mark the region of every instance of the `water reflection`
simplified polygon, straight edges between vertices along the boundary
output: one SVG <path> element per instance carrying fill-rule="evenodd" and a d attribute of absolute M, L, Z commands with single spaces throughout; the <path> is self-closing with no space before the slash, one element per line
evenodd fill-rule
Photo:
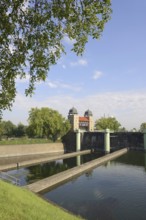
<path fill-rule="evenodd" d="M 61 160 L 57 160 L 52 162 L 39 164 L 40 165 L 35 165 L 24 168 L 21 168 L 13 170 L 8 171 L 7 173 L 20 179 L 20 185 L 24 185 L 32 183 L 42 179 L 48 177 L 66 170 L 80 165 L 84 163 L 102 156 L 102 153 L 99 154 L 91 154 L 83 155 L 75 157 L 65 159 Z"/>
<path fill-rule="evenodd" d="M 105 220 L 121 220 L 125 219 L 130 220 L 145 220 L 146 218 L 145 206 L 146 202 L 146 174 L 145 170 L 146 166 L 146 154 L 139 152 L 134 152 L 128 152 L 128 153 L 97 168 L 92 170 L 70 182 L 67 183 L 49 192 L 49 191 L 44 193 L 43 196 L 78 215 L 80 215 L 84 218 L 90 220 L 98 220 L 96 219 Z"/>
<path fill-rule="evenodd" d="M 146 163 L 146 154 L 142 152 L 138 151 L 130 151 L 129 153 L 125 154 L 118 158 L 114 160 L 115 164 L 117 162 L 124 164 L 135 166 L 145 167 Z"/>
<path fill-rule="evenodd" d="M 81 165 L 81 156 L 80 155 L 76 157 L 76 165 L 79 166 Z"/>
<path fill-rule="evenodd" d="M 38 180 L 42 179 L 55 174 L 63 171 L 69 168 L 67 164 L 62 162 L 64 161 L 62 160 L 58 160 L 60 161 L 55 161 L 50 163 L 42 164 L 34 166 L 33 166 L 26 168 L 29 172 L 30 173 L 26 176 L 26 180 L 27 184 L 31 183 Z"/>

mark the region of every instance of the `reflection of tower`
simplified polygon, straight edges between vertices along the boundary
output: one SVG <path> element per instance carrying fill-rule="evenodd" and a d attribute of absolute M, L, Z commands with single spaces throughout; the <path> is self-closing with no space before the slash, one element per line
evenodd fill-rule
<path fill-rule="evenodd" d="M 69 110 L 68 116 L 68 120 L 70 121 L 72 128 L 73 132 L 74 131 L 79 129 L 79 118 L 78 113 L 76 109 L 76 108 L 73 107 L 73 108 Z"/>
<path fill-rule="evenodd" d="M 79 166 L 81 165 L 81 156 L 79 154 L 76 158 L 76 165 Z"/>

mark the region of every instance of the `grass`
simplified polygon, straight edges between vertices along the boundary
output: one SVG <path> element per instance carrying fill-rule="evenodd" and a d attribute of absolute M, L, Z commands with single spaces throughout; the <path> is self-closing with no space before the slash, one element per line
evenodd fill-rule
<path fill-rule="evenodd" d="M 23 188 L 18 187 L 0 180 L 0 220 L 77 220 L 81 219 L 81 218 L 74 216 L 60 208 L 51 204 L 29 191 Z"/>
<path fill-rule="evenodd" d="M 2 140 L 0 141 L 0 145 L 13 145 L 28 144 L 38 144 L 49 143 L 53 141 L 46 139 L 40 139 L 36 138 L 32 139 L 28 138 L 13 138 L 15 139 Z"/>

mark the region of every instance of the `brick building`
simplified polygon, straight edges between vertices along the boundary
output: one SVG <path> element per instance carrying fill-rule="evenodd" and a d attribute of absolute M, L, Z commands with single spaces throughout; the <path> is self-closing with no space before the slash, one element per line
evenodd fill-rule
<path fill-rule="evenodd" d="M 81 130 L 88 131 L 93 131 L 94 129 L 94 124 L 93 115 L 91 111 L 89 110 L 85 111 L 84 116 L 79 116 L 76 107 L 75 109 L 74 107 L 70 109 L 68 114 L 68 118 L 71 124 L 73 132 L 74 131 L 75 131 L 79 129 Z"/>

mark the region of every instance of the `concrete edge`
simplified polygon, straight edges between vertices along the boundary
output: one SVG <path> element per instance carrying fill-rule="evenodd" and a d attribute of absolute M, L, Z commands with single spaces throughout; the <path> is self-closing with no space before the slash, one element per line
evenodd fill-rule
<path fill-rule="evenodd" d="M 46 150 L 45 154 L 42 150 L 42 152 L 31 153 L 27 154 L 29 153 L 20 153 L 22 154 L 18 153 L 16 154 L 12 154 L 10 155 L 11 154 L 0 155 L 0 158 L 8 158 L 9 156 L 9 158 L 21 156 L 30 156 L 37 155 L 50 154 L 51 155 L 57 153 L 64 153 L 64 150 L 58 150 L 60 151 L 57 150 L 55 151 L 50 151 L 52 152 L 48 151 L 48 153 Z"/>
<path fill-rule="evenodd" d="M 126 148 L 123 149 L 94 160 L 90 162 L 88 162 L 77 167 L 72 168 L 68 170 L 62 172 L 49 177 L 36 182 L 28 185 L 24 187 L 31 191 L 35 193 L 39 193 L 46 190 L 46 189 L 50 189 L 54 187 L 59 184 L 63 183 L 64 182 L 89 170 L 101 165 L 102 164 L 110 160 L 120 156 L 128 152 L 128 149 Z"/>
<path fill-rule="evenodd" d="M 22 167 L 24 167 L 32 165 L 36 165 L 42 163 L 46 163 L 57 160 L 62 159 L 70 158 L 78 155 L 88 154 L 92 151 L 90 150 L 84 150 L 86 151 L 82 151 L 70 153 L 64 154 L 53 156 L 46 157 L 38 159 L 33 159 L 26 161 L 19 162 L 18 164 L 16 163 L 9 164 L 7 165 L 0 165 L 0 171 L 4 171 L 13 169 L 17 169 L 17 166 Z"/>

